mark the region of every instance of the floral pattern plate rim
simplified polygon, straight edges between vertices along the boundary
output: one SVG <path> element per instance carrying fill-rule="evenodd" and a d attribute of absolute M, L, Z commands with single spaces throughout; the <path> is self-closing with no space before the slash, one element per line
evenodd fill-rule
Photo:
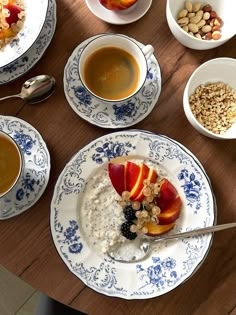
<path fill-rule="evenodd" d="M 3 67 L 12 62 L 21 56 L 31 48 L 34 43 L 37 39 L 42 29 L 45 22 L 46 17 L 49 3 L 49 0 L 40 0 L 36 1 L 28 0 L 24 0 L 24 4 L 25 14 L 26 17 L 24 22 L 22 28 L 14 39 L 8 44 L 0 50 L 0 68 Z"/>
<path fill-rule="evenodd" d="M 44 25 L 41 31 L 39 36 L 36 41 L 29 50 L 15 61 L 1 68 L 0 69 L 0 85 L 2 85 L 12 81 L 18 78 L 23 75 L 31 69 L 42 57 L 52 40 L 56 27 L 56 0 L 49 0 L 49 4 L 46 19 Z"/>
<path fill-rule="evenodd" d="M 22 213 L 33 206 L 39 199 L 41 197 L 47 186 L 49 179 L 51 165 L 50 164 L 50 156 L 46 144 L 37 130 L 28 123 L 16 117 L 6 116 L 0 115 L 0 129 L 7 133 L 17 142 L 20 147 L 25 159 L 25 167 L 20 181 L 16 184 L 14 189 L 1 200 L 1 207 L 0 218 L 1 220 L 10 218 Z"/>
<path fill-rule="evenodd" d="M 174 289 L 193 275 L 201 265 L 208 254 L 212 241 L 212 235 L 197 236 L 190 239 L 175 240 L 170 242 L 164 242 L 153 249 L 152 254 L 141 262 L 125 264 L 113 261 L 105 254 L 97 253 L 89 247 L 84 233 L 79 221 L 79 206 L 84 188 L 89 177 L 100 167 L 106 167 L 109 161 L 120 156 L 129 156 L 151 160 L 168 170 L 169 177 L 176 187 L 183 201 L 183 209 L 174 229 L 168 233 L 181 232 L 215 224 L 216 216 L 216 205 L 210 182 L 201 164 L 199 165 L 193 154 L 189 154 L 183 145 L 165 136 L 154 134 L 148 132 L 136 130 L 135 132 L 123 131 L 111 133 L 94 140 L 78 152 L 67 164 L 57 180 L 51 204 L 51 210 L 50 221 L 52 236 L 56 249 L 69 270 L 87 285 L 96 291 L 109 296 L 120 297 L 126 299 L 145 299 L 159 296 Z"/>
<path fill-rule="evenodd" d="M 147 13 L 151 6 L 152 2 L 152 0 L 139 0 L 134 7 L 132 7 L 126 10 L 122 11 L 112 11 L 105 8 L 96 0 L 86 0 L 86 3 L 90 11 L 96 16 L 105 22 L 112 24 L 119 25 L 123 25 L 135 22 L 141 18 Z"/>
<path fill-rule="evenodd" d="M 64 70 L 64 89 L 65 95 L 69 104 L 72 108 L 80 117 L 93 124 L 105 128 L 123 128 L 131 126 L 138 123 L 150 114 L 157 102 L 161 91 L 161 74 L 159 65 L 154 55 L 151 56 L 148 66 L 148 70 L 146 80 L 141 90 L 133 97 L 130 100 L 120 104 L 107 105 L 107 104 L 101 102 L 91 95 L 86 90 L 82 85 L 78 71 L 78 62 L 82 51 L 86 44 L 94 38 L 98 37 L 100 35 L 96 35 L 81 43 L 79 46 L 77 46 L 68 60 Z M 140 47 L 143 47 L 144 45 L 133 39 Z"/>

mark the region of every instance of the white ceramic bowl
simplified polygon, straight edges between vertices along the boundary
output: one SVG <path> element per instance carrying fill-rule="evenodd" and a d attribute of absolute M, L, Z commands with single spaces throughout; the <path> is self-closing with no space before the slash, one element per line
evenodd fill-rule
<path fill-rule="evenodd" d="M 202 50 L 211 49 L 219 46 L 223 44 L 230 39 L 236 34 L 235 18 L 236 6 L 236 0 L 212 0 L 200 1 L 204 5 L 208 4 L 212 6 L 213 10 L 216 11 L 218 16 L 223 20 L 223 24 L 221 28 L 221 32 L 222 36 L 219 40 L 205 40 L 199 39 L 193 36 L 188 34 L 178 25 L 177 20 L 177 15 L 184 7 L 185 0 L 167 0 L 166 7 L 166 15 L 168 24 L 171 31 L 175 38 L 183 45 L 190 48 L 198 50 Z M 192 3 L 197 2 L 197 0 L 193 0 Z"/>
<path fill-rule="evenodd" d="M 38 37 L 41 31 L 45 21 L 48 7 L 49 0 L 39 0 L 35 1 L 31 0 L 24 0 L 25 10 L 25 19 L 23 27 L 14 40 L 13 40 L 3 48 L 0 51 L 0 68 L 1 68 L 16 60 L 24 54 L 34 43 Z"/>
<path fill-rule="evenodd" d="M 189 79 L 185 88 L 183 98 L 183 104 L 185 113 L 188 120 L 194 128 L 204 135 L 212 138 L 221 139 L 236 139 L 236 122 L 223 134 L 216 134 L 210 131 L 201 125 L 195 117 L 191 110 L 189 102 L 189 98 L 195 91 L 198 86 L 202 84 L 204 85 L 208 83 L 221 82 L 228 84 L 236 92 L 236 59 L 230 58 L 217 58 L 206 62 L 197 68 L 193 73 Z"/>

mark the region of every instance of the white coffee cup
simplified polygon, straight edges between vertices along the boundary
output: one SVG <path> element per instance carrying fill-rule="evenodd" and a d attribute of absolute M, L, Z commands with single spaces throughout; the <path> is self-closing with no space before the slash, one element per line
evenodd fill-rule
<path fill-rule="evenodd" d="M 81 54 L 79 60 L 79 66 L 78 64 L 80 79 L 82 84 L 87 91 L 94 97 L 105 103 L 113 103 L 122 102 L 126 101 L 131 98 L 138 93 L 143 86 L 145 82 L 147 74 L 148 68 L 148 61 L 152 55 L 154 51 L 153 46 L 147 45 L 141 48 L 135 43 L 135 41 L 122 34 L 102 34 L 97 37 L 93 39 L 86 45 Z M 131 55 L 136 61 L 138 65 L 139 71 L 139 75 L 138 82 L 134 90 L 128 96 L 123 98 L 113 99 L 104 98 L 100 96 L 95 94 L 87 85 L 85 81 L 85 66 L 86 62 L 91 55 L 95 52 L 101 49 L 107 47 L 113 47 L 118 48 L 125 51 Z"/>

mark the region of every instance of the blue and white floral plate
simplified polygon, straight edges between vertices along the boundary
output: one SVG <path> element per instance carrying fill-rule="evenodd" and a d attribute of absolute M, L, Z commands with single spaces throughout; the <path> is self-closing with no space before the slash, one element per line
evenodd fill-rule
<path fill-rule="evenodd" d="M 51 205 L 51 227 L 52 235 L 57 251 L 69 269 L 73 273 L 87 285 L 98 292 L 111 296 L 120 297 L 126 299 L 145 299 L 159 296 L 172 290 L 191 277 L 203 262 L 207 255 L 212 242 L 212 235 L 197 236 L 192 238 L 162 242 L 152 254 L 141 262 L 125 264 L 114 261 L 104 254 L 98 254 L 89 247 L 86 235 L 82 232 L 79 220 L 80 205 L 85 186 L 90 176 L 95 173 L 101 166 L 106 167 L 109 161 L 120 156 L 132 156 L 132 158 L 150 160 L 159 165 L 165 170 L 177 189 L 183 201 L 183 209 L 174 229 L 168 233 L 183 232 L 192 229 L 214 225 L 216 218 L 216 208 L 214 196 L 209 180 L 201 164 L 197 164 L 197 159 L 182 145 L 165 136 L 137 130 L 135 132 L 125 131 L 108 134 L 93 141 L 78 152 L 65 167 L 57 181 Z"/>
<path fill-rule="evenodd" d="M 6 66 L 0 68 L 0 85 L 10 82 L 18 78 L 23 75 L 31 69 L 42 57 L 52 40 L 56 27 L 56 0 L 49 0 L 49 4 L 48 8 L 45 22 L 37 40 L 27 52 L 16 60 L 12 62 Z"/>
<path fill-rule="evenodd" d="M 78 64 L 81 52 L 88 42 L 100 35 L 97 35 L 86 40 L 76 47 L 69 59 L 64 70 L 64 90 L 68 102 L 74 111 L 82 118 L 91 123 L 104 128 L 124 128 L 136 124 L 145 118 L 153 109 L 159 97 L 161 90 L 161 74 L 159 65 L 154 55 L 151 56 L 145 83 L 143 87 L 138 94 L 129 100 L 121 104 L 108 105 L 99 101 L 86 91 L 82 85 L 78 71 Z M 140 47 L 145 46 L 133 39 Z"/>
<path fill-rule="evenodd" d="M 100 4 L 98 0 L 87 0 L 85 1 L 90 11 L 96 16 L 102 20 L 108 23 L 118 25 L 122 25 L 132 23 L 138 20 L 144 16 L 150 8 L 152 3 L 152 0 L 139 0 L 134 6 L 130 8 L 125 10 L 115 11 L 109 10 Z"/>
<path fill-rule="evenodd" d="M 25 53 L 34 43 L 38 37 L 42 29 L 45 22 L 47 12 L 49 3 L 49 0 L 39 0 L 35 1 L 29 0 L 24 0 L 25 20 L 21 29 L 15 38 L 7 45 L 0 49 L 0 68 L 12 62 L 17 59 Z"/>
<path fill-rule="evenodd" d="M 48 183 L 50 171 L 50 156 L 46 145 L 39 132 L 28 123 L 18 118 L 9 116 L 4 116 L 0 115 L 0 130 L 2 130 L 9 134 L 18 144 L 24 156 L 25 165 L 23 174 L 21 179 L 14 189 L 1 200 L 1 207 L 4 210 L 0 212 L 0 219 L 7 219 L 22 213 L 33 206 L 40 198 L 45 190 Z"/>

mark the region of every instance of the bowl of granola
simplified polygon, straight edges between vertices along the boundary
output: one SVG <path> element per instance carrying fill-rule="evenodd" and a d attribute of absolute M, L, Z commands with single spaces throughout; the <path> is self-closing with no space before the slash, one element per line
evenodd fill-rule
<path fill-rule="evenodd" d="M 0 68 L 5 66 L 21 57 L 34 43 L 38 37 L 43 27 L 45 21 L 48 8 L 48 0 L 40 0 L 36 1 L 26 0 L 0 0 Z"/>
<path fill-rule="evenodd" d="M 205 1 L 201 1 L 167 0 L 166 7 L 166 17 L 170 30 L 175 38 L 183 45 L 192 49 L 201 50 L 211 49 L 220 46 L 230 39 L 236 34 L 236 30 L 234 24 L 234 18 L 236 7 L 236 2 L 234 1 L 211 0 Z"/>
<path fill-rule="evenodd" d="M 189 79 L 185 88 L 183 98 L 183 105 L 186 116 L 188 120 L 195 129 L 204 135 L 212 138 L 221 139 L 236 139 L 236 83 L 235 79 L 236 67 L 236 59 L 230 58 L 215 58 L 204 63 L 195 70 Z"/>

